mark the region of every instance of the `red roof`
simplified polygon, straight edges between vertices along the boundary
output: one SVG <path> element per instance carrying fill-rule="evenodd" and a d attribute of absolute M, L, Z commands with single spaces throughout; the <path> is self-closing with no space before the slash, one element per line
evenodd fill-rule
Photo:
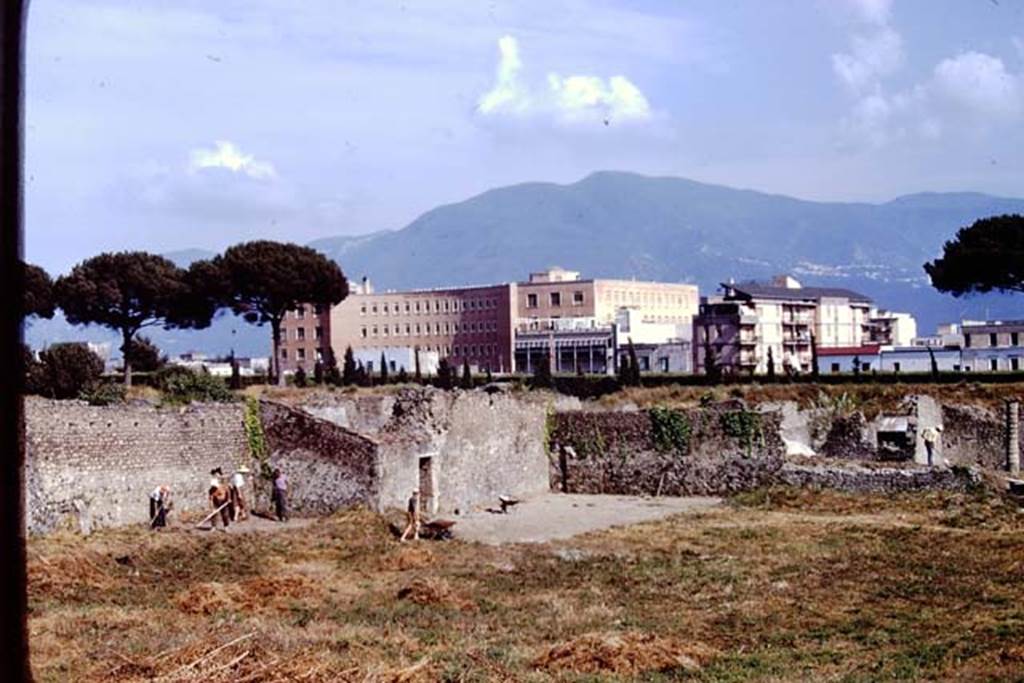
<path fill-rule="evenodd" d="M 864 346 L 836 347 L 818 348 L 818 356 L 843 356 L 866 355 L 878 355 L 880 351 L 880 345 L 862 345 Z"/>

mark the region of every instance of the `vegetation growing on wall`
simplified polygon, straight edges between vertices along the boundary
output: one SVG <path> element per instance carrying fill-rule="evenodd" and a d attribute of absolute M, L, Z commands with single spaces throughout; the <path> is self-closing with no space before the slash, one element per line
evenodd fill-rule
<path fill-rule="evenodd" d="M 272 475 L 269 459 L 268 449 L 261 419 L 259 402 L 256 398 L 250 397 L 246 401 L 244 423 L 250 454 L 257 463 L 260 475 L 266 479 L 270 479 Z"/>
<path fill-rule="evenodd" d="M 729 436 L 738 439 L 749 455 L 756 440 L 760 443 L 764 444 L 764 435 L 761 414 L 753 411 L 741 410 L 723 412 L 720 418 L 723 431 Z"/>
<path fill-rule="evenodd" d="M 662 407 L 653 407 L 649 411 L 652 439 L 658 450 L 665 452 L 674 451 L 682 455 L 688 453 L 692 426 L 686 416 L 677 411 Z"/>

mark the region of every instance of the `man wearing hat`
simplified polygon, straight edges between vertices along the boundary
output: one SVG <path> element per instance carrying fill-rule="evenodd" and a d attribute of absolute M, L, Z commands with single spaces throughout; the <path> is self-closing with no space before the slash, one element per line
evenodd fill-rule
<path fill-rule="evenodd" d="M 245 485 L 245 475 L 251 471 L 247 466 L 241 465 L 232 476 L 230 482 L 230 493 L 234 515 L 233 521 L 237 522 L 242 519 L 244 519 L 248 516 L 246 503 L 243 493 Z"/>

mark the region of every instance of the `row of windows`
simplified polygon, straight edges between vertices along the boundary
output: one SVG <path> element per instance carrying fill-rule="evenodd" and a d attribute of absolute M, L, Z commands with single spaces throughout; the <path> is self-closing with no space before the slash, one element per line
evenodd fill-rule
<path fill-rule="evenodd" d="M 360 304 L 360 315 L 391 315 L 408 314 L 453 312 L 479 310 L 489 310 L 497 308 L 497 300 L 492 298 L 487 299 L 453 300 L 444 300 L 391 302 Z"/>
<path fill-rule="evenodd" d="M 977 346 L 979 340 L 984 338 L 985 334 L 965 334 L 965 347 Z M 998 333 L 988 333 L 988 347 L 994 347 L 999 346 Z M 1018 332 L 1011 332 L 1009 346 L 1020 346 L 1020 336 Z"/>
<path fill-rule="evenodd" d="M 658 306 L 683 306 L 687 304 L 687 296 L 679 294 L 669 294 L 661 292 L 626 290 L 614 290 L 608 294 L 613 302 L 620 303 L 642 304 Z"/>
<path fill-rule="evenodd" d="M 300 307 L 291 312 L 291 316 L 295 319 L 304 319 L 306 316 L 306 306 L 300 306 Z M 318 304 L 313 307 L 314 315 L 323 315 L 326 311 L 326 305 Z"/>
<path fill-rule="evenodd" d="M 401 325 L 365 326 L 361 327 L 361 337 L 392 336 L 403 336 L 433 335 L 465 333 L 476 333 L 495 332 L 498 324 L 494 321 L 482 321 L 480 322 L 454 323 L 427 323 L 422 325 L 418 323 Z"/>
<path fill-rule="evenodd" d="M 549 292 L 549 305 L 552 307 L 561 307 L 562 303 L 562 292 Z M 572 306 L 582 306 L 584 303 L 584 291 L 574 291 L 572 294 Z M 539 295 L 535 293 L 529 293 L 527 296 L 527 308 L 537 308 L 539 304 Z"/>
<path fill-rule="evenodd" d="M 459 357 L 463 356 L 470 357 L 494 357 L 497 353 L 497 344 L 474 344 L 470 345 L 440 346 L 426 346 L 421 349 L 425 351 L 435 351 L 446 356 L 452 356 Z M 294 359 L 299 362 L 307 360 L 307 354 L 305 348 L 297 348 L 294 354 Z M 281 348 L 280 353 L 282 360 L 288 360 L 290 356 L 288 348 Z M 323 352 L 319 349 L 315 349 L 315 361 L 323 361 Z"/>
<path fill-rule="evenodd" d="M 307 333 L 305 328 L 300 327 L 293 330 L 293 338 L 298 341 L 304 341 L 307 337 Z M 323 327 L 318 326 L 313 329 L 313 338 L 320 341 L 323 337 Z M 285 332 L 285 337 L 287 337 L 287 329 Z"/>

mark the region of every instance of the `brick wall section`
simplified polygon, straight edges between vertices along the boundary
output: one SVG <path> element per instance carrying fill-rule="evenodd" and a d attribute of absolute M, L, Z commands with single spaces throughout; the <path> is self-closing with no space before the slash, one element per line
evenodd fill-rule
<path fill-rule="evenodd" d="M 729 410 L 713 408 L 680 411 L 692 429 L 686 451 L 660 450 L 654 441 L 651 417 L 647 412 L 566 412 L 556 414 L 550 439 L 552 459 L 552 489 L 577 493 L 649 495 L 659 492 L 663 495 L 721 494 L 753 489 L 770 482 L 782 464 L 783 444 L 779 435 L 780 415 L 773 413 L 761 413 L 761 432 L 747 445 L 742 439 L 729 435 L 723 425 L 723 417 Z"/>
<path fill-rule="evenodd" d="M 304 412 L 276 402 L 262 401 L 260 407 L 271 467 L 281 469 L 289 479 L 289 506 L 292 511 L 302 514 L 326 514 L 354 505 L 377 506 L 378 490 L 378 445 L 370 439 Z M 269 509 L 269 482 L 261 479 L 258 504 Z"/>
<path fill-rule="evenodd" d="M 160 409 L 148 406 L 120 406 L 94 407 L 75 401 L 54 401 L 27 396 L 25 406 L 28 455 L 26 463 L 27 525 L 29 533 L 43 533 L 68 525 L 87 530 L 95 526 L 111 526 L 148 521 L 148 494 L 160 483 L 172 487 L 176 511 L 201 510 L 207 506 L 207 487 L 210 469 L 221 465 L 225 471 L 242 464 L 251 464 L 243 422 L 245 408 L 240 404 L 206 404 L 177 409 Z"/>

